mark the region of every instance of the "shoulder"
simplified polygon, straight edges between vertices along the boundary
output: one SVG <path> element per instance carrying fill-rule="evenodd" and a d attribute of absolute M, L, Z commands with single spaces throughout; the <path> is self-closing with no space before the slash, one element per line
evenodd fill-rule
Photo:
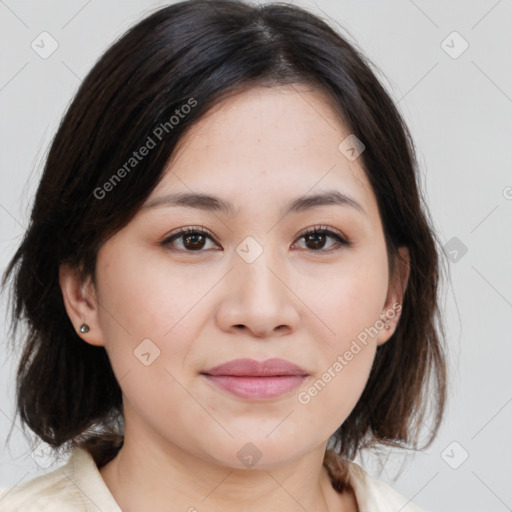
<path fill-rule="evenodd" d="M 62 511 L 71 512 L 87 512 L 100 509 L 104 512 L 122 512 L 115 502 L 101 476 L 92 458 L 87 451 L 77 447 L 73 449 L 70 459 L 62 466 L 52 471 L 9 489 L 0 490 L 0 512 L 58 512 Z"/>
<path fill-rule="evenodd" d="M 367 512 L 396 512 L 400 510 L 402 512 L 428 512 L 416 506 L 386 483 L 370 476 L 359 464 L 345 460 L 331 450 L 329 450 L 330 454 L 326 454 L 325 463 L 328 468 L 332 478 L 343 481 L 342 485 L 349 485 L 353 489 L 360 510 Z"/>
<path fill-rule="evenodd" d="M 9 489 L 0 490 L 0 512 L 12 512 L 25 511 L 30 512 L 38 510 L 44 511 L 49 510 L 51 505 L 55 511 L 61 510 L 60 504 L 63 508 L 71 503 L 77 505 L 69 510 L 84 510 L 83 502 L 73 503 L 77 500 L 77 495 L 72 481 L 66 477 L 66 468 L 69 468 L 69 462 L 63 466 L 55 470 Z"/>
<path fill-rule="evenodd" d="M 361 501 L 365 500 L 367 512 L 395 512 L 399 510 L 402 512 L 427 512 L 415 505 L 408 499 L 400 494 L 388 484 L 372 477 L 360 466 L 354 462 L 350 462 L 352 479 L 359 491 L 359 495 L 356 490 L 356 495 L 361 497 Z"/>

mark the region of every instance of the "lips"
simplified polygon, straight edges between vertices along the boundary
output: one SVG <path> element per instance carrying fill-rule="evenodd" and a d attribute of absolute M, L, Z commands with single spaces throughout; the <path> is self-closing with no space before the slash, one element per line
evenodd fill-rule
<path fill-rule="evenodd" d="M 286 360 L 274 358 L 261 362 L 251 359 L 241 359 L 233 360 L 202 372 L 209 382 L 233 395 L 244 398 L 262 400 L 273 398 L 286 394 L 301 384 L 308 375 L 306 370 Z"/>
<path fill-rule="evenodd" d="M 214 376 L 242 376 L 261 377 L 278 376 L 307 375 L 307 371 L 300 367 L 288 361 L 282 359 L 274 358 L 261 362 L 251 359 L 236 359 L 220 365 L 208 370 L 202 373 Z"/>

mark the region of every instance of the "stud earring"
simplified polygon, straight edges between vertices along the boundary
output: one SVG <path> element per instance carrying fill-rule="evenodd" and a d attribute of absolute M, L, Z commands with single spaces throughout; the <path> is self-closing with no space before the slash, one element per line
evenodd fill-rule
<path fill-rule="evenodd" d="M 386 330 L 390 330 L 391 328 L 391 326 L 387 324 L 390 320 L 386 315 L 385 313 L 382 313 L 379 315 L 380 319 L 384 321 L 385 326 L 384 326 Z"/>
<path fill-rule="evenodd" d="M 89 332 L 90 328 L 87 324 L 83 323 L 80 327 L 79 329 L 80 333 L 85 333 Z"/>

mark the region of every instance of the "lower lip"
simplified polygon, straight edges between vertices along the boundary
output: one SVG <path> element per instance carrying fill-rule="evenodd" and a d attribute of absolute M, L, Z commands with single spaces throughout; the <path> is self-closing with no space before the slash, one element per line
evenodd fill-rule
<path fill-rule="evenodd" d="M 277 397 L 289 392 L 297 387 L 304 381 L 306 377 L 302 375 L 282 376 L 256 377 L 249 376 L 245 377 L 241 376 L 221 376 L 204 375 L 210 382 L 236 396 L 244 398 L 261 399 L 268 399 Z"/>

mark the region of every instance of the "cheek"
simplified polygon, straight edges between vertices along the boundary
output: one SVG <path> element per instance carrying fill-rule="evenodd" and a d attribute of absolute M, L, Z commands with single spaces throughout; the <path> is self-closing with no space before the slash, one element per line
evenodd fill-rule
<path fill-rule="evenodd" d="M 145 338 L 166 339 L 178 330 L 187 318 L 194 315 L 194 308 L 210 290 L 219 276 L 202 273 L 200 279 L 194 266 L 178 265 L 169 262 L 160 254 L 161 249 L 151 250 L 138 249 L 135 244 L 129 253 L 117 254 L 115 248 L 104 255 L 103 261 L 98 262 L 98 282 L 102 282 L 98 293 L 101 304 L 100 313 L 102 325 L 111 335 L 112 340 L 119 334 L 125 337 L 128 332 L 131 339 L 140 341 Z"/>
<path fill-rule="evenodd" d="M 206 284 L 201 285 L 205 290 L 195 290 L 184 285 L 185 278 L 175 271 L 170 277 L 168 268 L 164 270 L 158 261 L 153 261 L 135 247 L 127 253 L 114 247 L 103 252 L 98 259 L 97 272 L 99 286 L 98 291 L 98 318 L 107 352 L 114 372 L 123 391 L 129 400 L 151 409 L 161 389 L 171 390 L 176 367 L 183 364 L 190 340 L 197 333 L 186 330 L 188 313 L 206 290 Z"/>
<path fill-rule="evenodd" d="M 305 421 L 309 421 L 310 427 L 313 431 L 321 432 L 323 437 L 327 438 L 341 426 L 350 414 L 359 400 L 367 382 L 374 358 L 375 352 L 375 345 L 365 345 L 359 344 L 360 346 L 356 348 L 352 345 L 352 351 L 344 351 L 334 357 L 328 367 L 298 393 L 297 400 L 298 417 L 302 417 Z M 346 355 L 350 353 L 350 361 Z"/>
<path fill-rule="evenodd" d="M 335 332 L 325 336 L 316 338 L 316 353 L 321 355 L 319 359 L 318 371 L 301 389 L 296 398 L 300 408 L 304 408 L 303 417 L 307 417 L 319 431 L 329 435 L 343 423 L 356 405 L 366 385 L 373 363 L 377 346 L 375 325 L 379 310 L 380 301 L 375 298 L 369 299 L 359 286 L 355 286 L 352 294 L 349 290 L 350 280 L 346 280 L 344 289 L 337 289 L 338 293 L 325 298 L 326 308 L 324 312 L 325 323 Z"/>
<path fill-rule="evenodd" d="M 327 334 L 328 346 L 338 351 L 343 350 L 347 341 L 354 339 L 361 333 L 375 324 L 383 310 L 387 293 L 387 274 L 386 259 L 381 259 L 364 255 L 351 258 L 335 269 L 329 269 L 328 273 L 320 274 L 321 269 L 305 281 L 299 293 L 301 297 L 307 297 L 307 304 L 318 316 L 327 328 L 322 331 Z"/>
<path fill-rule="evenodd" d="M 311 323 L 308 328 L 313 335 L 315 342 L 315 351 L 319 356 L 318 372 L 301 389 L 297 397 L 297 403 L 303 417 L 308 419 L 312 427 L 328 435 L 336 430 L 345 420 L 357 403 L 367 383 L 376 352 L 377 321 L 384 305 L 387 292 L 387 260 L 375 254 L 351 260 L 328 275 L 320 275 L 319 271 L 304 281 L 299 295 L 309 298 L 308 306 L 316 313 L 323 326 L 329 328 L 313 329 L 314 322 L 318 327 L 318 318 L 310 313 Z"/>

